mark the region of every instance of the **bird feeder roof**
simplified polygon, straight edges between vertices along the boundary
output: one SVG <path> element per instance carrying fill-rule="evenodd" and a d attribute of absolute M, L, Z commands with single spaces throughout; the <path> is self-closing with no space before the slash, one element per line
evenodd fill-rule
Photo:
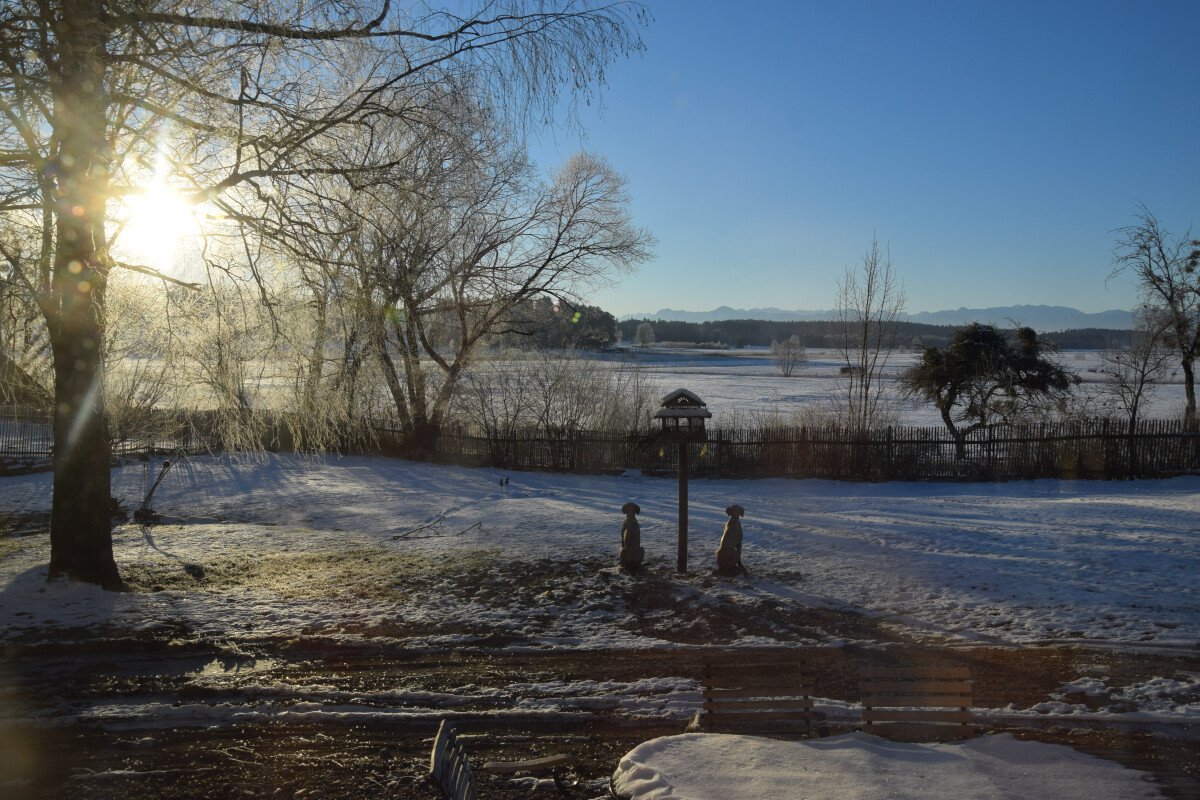
<path fill-rule="evenodd" d="M 696 394 L 688 390 L 681 388 L 666 395 L 661 402 L 662 408 L 655 414 L 656 418 L 664 419 L 671 418 L 695 418 L 706 419 L 712 417 L 712 413 L 706 409 L 706 403 Z"/>
<path fill-rule="evenodd" d="M 696 394 L 684 388 L 679 388 L 664 396 L 661 402 L 662 407 L 686 407 L 691 406 L 706 407 L 706 403 Z"/>

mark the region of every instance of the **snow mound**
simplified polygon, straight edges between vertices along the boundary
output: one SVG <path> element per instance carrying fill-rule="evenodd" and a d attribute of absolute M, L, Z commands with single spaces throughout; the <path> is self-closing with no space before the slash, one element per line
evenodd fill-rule
<path fill-rule="evenodd" d="M 1057 745 L 1016 740 L 1008 733 L 952 744 L 901 744 L 858 732 L 826 739 L 790 742 L 755 737 L 717 734 L 692 734 L 664 737 L 643 743 L 622 758 L 614 779 L 617 793 L 641 800 L 729 800 L 742 797 L 760 800 L 792 800 L 805 797 L 836 797 L 845 800 L 940 800 L 1025 800 L 1032 797 L 1087 800 L 1132 800 L 1162 797 L 1146 774 Z"/>

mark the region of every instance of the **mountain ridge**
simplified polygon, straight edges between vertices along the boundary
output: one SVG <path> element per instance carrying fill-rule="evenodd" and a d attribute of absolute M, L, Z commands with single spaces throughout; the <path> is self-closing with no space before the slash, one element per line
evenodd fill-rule
<path fill-rule="evenodd" d="M 1010 306 L 951 309 L 900 314 L 900 321 L 939 325 L 961 326 L 975 321 L 1005 327 L 1014 322 L 1031 327 L 1040 332 L 1048 332 L 1084 328 L 1129 329 L 1133 327 L 1131 311 L 1115 309 L 1098 312 L 1084 312 L 1071 307 L 1023 304 Z M 639 319 L 693 322 L 715 322 L 734 319 L 751 319 L 775 321 L 803 321 L 836 319 L 836 310 L 788 310 L 771 307 L 738 309 L 723 305 L 715 309 L 698 312 L 665 308 L 651 314 L 629 314 L 620 316 L 620 320 Z"/>

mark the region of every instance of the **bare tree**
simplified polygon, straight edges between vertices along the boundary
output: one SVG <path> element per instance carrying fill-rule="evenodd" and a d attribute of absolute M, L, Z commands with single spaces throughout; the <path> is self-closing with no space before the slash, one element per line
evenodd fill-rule
<path fill-rule="evenodd" d="M 836 318 L 839 328 L 837 352 L 842 364 L 845 422 L 851 431 L 862 434 L 879 424 L 884 410 L 883 375 L 892 352 L 898 342 L 898 319 L 906 303 L 905 293 L 894 272 L 890 254 L 881 253 L 877 240 L 873 240 L 858 269 L 846 268 L 838 287 Z"/>
<path fill-rule="evenodd" d="M 615 271 L 628 270 L 645 258 L 652 239 L 630 223 L 623 180 L 601 159 L 581 153 L 568 161 L 549 184 L 535 180 L 523 153 L 504 141 L 472 136 L 467 150 L 454 141 L 444 156 L 436 151 L 415 160 L 439 174 L 420 180 L 421 194 L 386 190 L 386 200 L 363 212 L 352 251 L 363 290 L 374 313 L 368 327 L 402 427 L 418 450 L 431 446 L 452 405 L 456 389 L 478 346 L 490 336 L 507 331 L 512 310 L 529 299 L 546 295 L 571 300 Z"/>
<path fill-rule="evenodd" d="M 584 430 L 620 433 L 644 429 L 657 405 L 657 395 L 644 372 L 634 364 L 614 367 L 607 363 L 579 357 L 573 353 L 509 351 L 490 361 L 477 362 L 465 377 L 456 405 L 468 427 L 479 429 L 491 439 L 508 440 L 520 430 L 537 430 L 541 435 L 552 437 Z"/>
<path fill-rule="evenodd" d="M 782 342 L 774 339 L 771 344 L 772 356 L 778 369 L 783 377 L 791 377 L 800 364 L 807 360 L 806 350 L 797 335 L 793 335 Z"/>
<path fill-rule="evenodd" d="M 499 355 L 491 361 L 476 364 L 463 379 L 463 391 L 455 398 L 455 408 L 464 420 L 469 422 L 468 429 L 477 430 L 492 442 L 511 441 L 518 431 L 529 424 L 531 397 L 525 385 L 525 370 L 520 362 L 527 356 L 524 352 L 510 352 Z"/>
<path fill-rule="evenodd" d="M 1145 403 L 1149 387 L 1159 382 L 1166 372 L 1173 357 L 1173 350 L 1167 346 L 1172 324 L 1172 316 L 1166 309 L 1142 306 L 1134 312 L 1135 326 L 1131 333 L 1128 347 L 1106 350 L 1101 355 L 1100 373 L 1109 379 L 1101 393 L 1111 398 L 1122 408 L 1128 421 L 1128 434 L 1132 436 Z"/>
<path fill-rule="evenodd" d="M 1167 316 L 1166 342 L 1173 351 L 1183 372 L 1186 401 L 1184 420 L 1188 428 L 1195 428 L 1198 424 L 1195 382 L 1195 362 L 1200 351 L 1200 242 L 1192 240 L 1190 231 L 1180 238 L 1172 238 L 1149 210 L 1140 206 L 1137 224 L 1119 229 L 1119 237 L 1114 252 L 1114 276 L 1130 268 L 1138 278 L 1146 305 L 1160 307 Z"/>
<path fill-rule="evenodd" d="M 53 395 L 52 363 L 49 344 L 35 299 L 25 286 L 21 284 L 8 264 L 0 261 L 0 405 L 26 406 L 41 409 L 49 409 Z M 24 249 L 23 236 L 25 231 L 6 226 L 0 229 L 0 240 L 4 251 L 17 253 Z"/>
<path fill-rule="evenodd" d="M 520 118 L 557 109 L 562 86 L 584 95 L 614 56 L 641 46 L 635 32 L 640 9 L 626 5 L 572 4 L 548 11 L 539 3 L 488 1 L 477 16 L 407 11 L 365 0 L 295 4 L 275 0 L 253 3 L 111 0 L 65 0 L 61 4 L 13 0 L 0 10 L 0 213 L 29 215 L 32 245 L 22 252 L 6 245 L 0 252 L 13 276 L 35 297 L 47 328 L 54 364 L 55 489 L 52 503 L 50 572 L 118 589 L 122 583 L 112 554 L 108 441 L 103 387 L 107 281 L 112 270 L 126 268 L 171 279 L 152 265 L 119 262 L 112 247 L 121 199 L 142 192 L 149 165 L 164 162 L 175 185 L 213 217 L 250 225 L 269 218 L 278 188 L 322 175 L 340 175 L 351 188 L 381 167 L 363 159 L 375 131 L 441 95 L 428 91 L 433 86 L 470 86 Z M 258 234 L 287 233 L 269 225 L 255 225 Z"/>
<path fill-rule="evenodd" d="M 171 333 L 170 315 L 163 311 L 169 299 L 155 286 L 140 276 L 123 273 L 109 283 L 108 311 L 113 318 L 121 320 L 121 324 L 107 326 L 104 350 L 106 379 L 104 384 L 109 436 L 114 447 L 166 438 L 176 430 L 177 420 L 171 415 L 162 413 L 161 405 L 174 394 L 177 368 L 177 343 Z"/>
<path fill-rule="evenodd" d="M 636 346 L 648 346 L 654 344 L 655 340 L 655 336 L 653 328 L 650 323 L 643 321 L 637 327 L 634 342 Z"/>

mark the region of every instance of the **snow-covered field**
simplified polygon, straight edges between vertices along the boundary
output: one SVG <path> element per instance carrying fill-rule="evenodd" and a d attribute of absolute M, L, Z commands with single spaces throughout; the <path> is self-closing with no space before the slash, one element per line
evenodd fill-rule
<path fill-rule="evenodd" d="M 411 653 L 494 652 L 520 658 L 582 651 L 648 658 L 694 646 L 808 645 L 832 651 L 850 643 L 875 649 L 878 634 L 951 646 L 1070 643 L 1193 661 L 1200 648 L 1200 478 L 1129 482 L 1035 482 L 1000 484 L 849 484 L 821 481 L 692 481 L 691 486 L 691 574 L 674 572 L 676 483 L 667 479 L 517 473 L 463 468 L 363 457 L 310 460 L 288 456 L 241 462 L 212 457 L 184 459 L 167 475 L 153 502 L 165 521 L 150 527 L 124 524 L 115 530 L 115 555 L 131 591 L 118 594 L 46 579 L 51 478 L 46 473 L 0 480 L 0 514 L 14 529 L 0 535 L 0 641 L 11 653 L 42 652 L 49 696 L 32 705 L 0 676 L 0 726 L 90 723 L 116 732 L 209 725 L 338 722 L 426 725 L 459 715 L 525 724 L 585 719 L 598 713 L 642 723 L 682 725 L 700 705 L 699 685 L 683 673 L 555 675 L 484 677 L 470 671 L 423 686 L 419 675 L 383 675 L 370 687 L 271 653 L 318 652 L 331 645 Z M 979 719 L 998 724 L 1127 726 L 1181 730 L 1200 717 L 1200 672 L 1173 669 L 1126 680 L 1086 660 L 1041 702 L 978 708 Z M 710 574 L 726 505 L 743 504 L 748 576 L 730 580 Z M 635 577 L 616 570 L 622 503 L 639 502 L 648 568 Z M 113 653 L 111 689 L 52 691 L 91 679 L 96 664 L 52 655 L 73 646 L 78 653 Z M 129 509 L 137 506 L 152 471 L 136 463 L 113 470 L 114 492 Z M 833 723 L 850 724 L 862 713 L 854 702 L 823 697 L 817 704 Z M 866 623 L 823 627 L 812 620 L 819 613 Z M 157 677 L 165 671 L 186 679 L 189 695 L 175 695 L 176 678 Z"/>
<path fill-rule="evenodd" d="M 777 414 L 787 417 L 807 407 L 825 409 L 840 390 L 839 359 L 833 351 L 809 349 L 808 358 L 789 378 L 781 376 L 766 348 L 717 351 L 658 348 L 647 349 L 629 348 L 624 356 L 630 363 L 639 365 L 664 394 L 683 385 L 701 395 L 714 413 L 714 424 L 718 425 L 744 414 Z M 894 407 L 897 425 L 942 427 L 942 423 L 937 411 L 930 405 L 913 402 L 900 397 L 896 390 L 895 375 L 916 361 L 916 352 L 892 352 L 883 371 L 885 393 Z M 1096 351 L 1073 351 L 1060 354 L 1058 359 L 1066 369 L 1079 375 L 1082 381 L 1076 393 L 1081 397 L 1093 397 L 1103 388 L 1106 379 L 1100 373 L 1100 353 Z M 1167 376 L 1162 384 L 1149 387 L 1149 400 L 1142 413 L 1146 418 L 1174 418 L 1182 413 L 1184 395 L 1180 376 Z"/>
<path fill-rule="evenodd" d="M 507 489 L 498 485 L 503 472 L 359 457 L 313 461 L 273 456 L 269 461 L 240 463 L 221 458 L 186 459 L 167 475 L 154 500 L 168 523 L 146 528 L 127 523 L 115 531 L 116 558 L 135 591 L 118 595 L 44 581 L 48 544 L 45 534 L 0 538 L 0 640 L 38 639 L 64 629 L 116 632 L 175 629 L 212 637 L 243 630 L 258 636 L 308 635 L 344 639 L 381 637 L 411 645 L 446 645 L 486 639 L 516 648 L 594 647 L 653 648 L 713 639 L 747 645 L 805 640 L 786 612 L 811 606 L 858 611 L 922 631 L 931 639 L 971 642 L 1094 641 L 1187 648 L 1200 647 L 1200 516 L 1200 478 L 1127 482 L 1034 482 L 999 484 L 848 484 L 820 481 L 692 481 L 690 515 L 692 575 L 674 576 L 676 483 L 666 479 L 514 473 Z M 709 575 L 727 504 L 743 504 L 749 579 L 723 580 Z M 614 570 L 623 502 L 638 501 L 650 573 L 638 579 Z M 50 508 L 50 476 L 46 473 L 0 480 L 0 513 L 32 515 Z M 114 491 L 127 507 L 136 507 L 148 475 L 141 464 L 114 470 Z M 640 579 L 663 593 L 661 609 L 634 607 L 626 598 Z M 738 627 L 738 615 L 766 609 L 762 626 Z"/>

